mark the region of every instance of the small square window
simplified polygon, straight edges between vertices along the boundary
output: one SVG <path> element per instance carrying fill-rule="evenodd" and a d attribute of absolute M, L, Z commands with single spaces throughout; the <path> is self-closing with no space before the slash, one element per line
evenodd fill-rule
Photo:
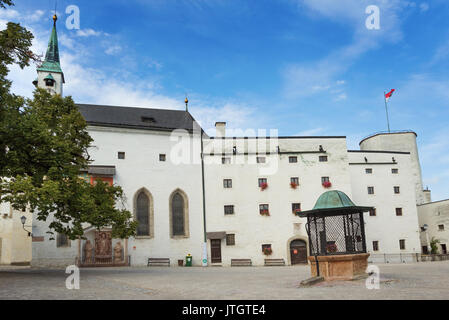
<path fill-rule="evenodd" d="M 229 157 L 222 157 L 222 164 L 230 164 L 231 162 L 231 158 Z"/>
<path fill-rule="evenodd" d="M 118 159 L 125 159 L 125 152 L 118 152 Z"/>
<path fill-rule="evenodd" d="M 400 169 L 394 168 L 391 169 L 393 175 L 394 174 L 398 174 L 399 170 Z"/>
<path fill-rule="evenodd" d="M 266 157 L 257 157 L 256 159 L 257 163 L 266 163 Z"/>
<path fill-rule="evenodd" d="M 271 251 L 272 250 L 271 245 L 272 244 L 262 244 L 262 252 L 266 251 L 264 250 L 268 250 Z"/>
<path fill-rule="evenodd" d="M 226 234 L 226 245 L 230 246 L 231 245 L 235 245 L 235 234 Z"/>
<path fill-rule="evenodd" d="M 319 156 L 319 162 L 327 162 L 328 161 L 328 157 L 326 156 Z"/>
<path fill-rule="evenodd" d="M 224 188 L 232 188 L 232 179 L 225 179 L 224 178 L 223 183 Z"/>
<path fill-rule="evenodd" d="M 402 208 L 397 208 L 395 209 L 396 211 L 396 216 L 402 216 Z"/>
<path fill-rule="evenodd" d="M 399 240 L 400 251 L 401 250 L 405 250 L 405 241 L 406 240 L 403 239 Z"/>
<path fill-rule="evenodd" d="M 445 230 L 444 225 L 445 224 L 440 224 L 442 225 L 438 225 L 438 230 L 441 231 Z"/>
<path fill-rule="evenodd" d="M 366 168 L 365 170 L 366 174 L 372 174 L 373 171 L 372 168 Z"/>
<path fill-rule="evenodd" d="M 372 243 L 373 247 L 373 251 L 378 251 L 379 249 L 379 241 L 373 241 Z"/>
<path fill-rule="evenodd" d="M 299 178 L 297 177 L 292 177 L 290 178 L 291 184 L 295 184 L 297 187 L 299 184 Z"/>
<path fill-rule="evenodd" d="M 70 245 L 70 241 L 67 235 L 58 233 L 56 241 L 57 247 L 69 247 Z"/>
<path fill-rule="evenodd" d="M 322 184 L 326 182 L 329 182 L 330 181 L 329 177 L 321 177 L 321 180 Z"/>
<path fill-rule="evenodd" d="M 398 186 L 394 186 L 394 192 L 395 194 L 399 194 L 400 192 L 400 187 Z"/>
<path fill-rule="evenodd" d="M 374 187 L 370 186 L 366 189 L 368 189 L 368 194 L 374 194 Z"/>
<path fill-rule="evenodd" d="M 269 205 L 267 204 L 260 204 L 259 207 L 259 213 L 262 215 L 269 215 Z"/>
<path fill-rule="evenodd" d="M 376 208 L 372 208 L 374 209 L 370 209 L 369 214 L 371 216 L 376 216 L 377 212 L 376 214 Z"/>
<path fill-rule="evenodd" d="M 159 154 L 159 161 L 166 161 L 166 154 Z"/>
<path fill-rule="evenodd" d="M 258 186 L 261 187 L 262 187 L 263 184 L 267 184 L 267 178 L 259 178 L 258 181 Z"/>
<path fill-rule="evenodd" d="M 234 205 L 225 205 L 224 208 L 224 213 L 225 215 L 229 215 L 234 214 Z"/>
<path fill-rule="evenodd" d="M 289 163 L 297 163 L 297 156 L 290 156 L 289 159 Z"/>
<path fill-rule="evenodd" d="M 292 211 L 295 215 L 295 213 L 299 213 L 301 210 L 301 204 L 299 203 L 292 203 Z"/>

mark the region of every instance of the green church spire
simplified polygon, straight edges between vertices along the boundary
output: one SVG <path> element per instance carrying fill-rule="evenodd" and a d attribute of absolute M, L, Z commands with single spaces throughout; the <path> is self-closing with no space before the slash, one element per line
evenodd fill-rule
<path fill-rule="evenodd" d="M 45 59 L 41 66 L 37 69 L 38 71 L 55 72 L 63 74 L 60 64 L 59 52 L 58 39 L 57 35 L 56 26 L 57 17 L 55 14 L 53 17 L 54 23 L 46 54 Z"/>

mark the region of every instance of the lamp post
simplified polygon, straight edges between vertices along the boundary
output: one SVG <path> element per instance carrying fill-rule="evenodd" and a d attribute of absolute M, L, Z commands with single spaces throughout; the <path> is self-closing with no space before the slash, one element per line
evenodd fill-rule
<path fill-rule="evenodd" d="M 29 238 L 32 234 L 30 231 L 26 230 L 24 224 L 25 226 L 26 218 L 27 217 L 23 216 L 21 218 L 21 222 L 23 226 L 23 228 L 27 233 L 28 231 L 28 236 Z"/>
<path fill-rule="evenodd" d="M 425 232 L 426 240 L 426 245 L 428 249 L 428 253 L 431 254 L 431 250 L 429 238 L 428 233 L 428 226 L 429 225 L 425 224 L 420 228 Z"/>

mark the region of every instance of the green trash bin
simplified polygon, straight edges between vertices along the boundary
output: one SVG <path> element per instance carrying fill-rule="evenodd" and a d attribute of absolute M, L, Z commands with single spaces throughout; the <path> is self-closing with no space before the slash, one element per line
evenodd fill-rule
<path fill-rule="evenodd" d="M 189 253 L 186 257 L 186 262 L 185 266 L 187 267 L 191 267 L 192 265 L 192 257 Z"/>

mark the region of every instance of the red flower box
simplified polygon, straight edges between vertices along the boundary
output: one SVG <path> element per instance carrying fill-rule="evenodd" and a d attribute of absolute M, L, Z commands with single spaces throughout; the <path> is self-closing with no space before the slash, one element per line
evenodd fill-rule
<path fill-rule="evenodd" d="M 332 185 L 330 181 L 326 181 L 322 183 L 323 187 L 328 188 L 330 188 Z"/>
<path fill-rule="evenodd" d="M 265 190 L 268 186 L 268 184 L 266 183 L 262 183 L 260 186 L 261 190 Z"/>
<path fill-rule="evenodd" d="M 293 212 L 293 214 L 300 213 L 301 211 L 301 209 L 294 209 Z"/>
<path fill-rule="evenodd" d="M 291 182 L 290 185 L 292 189 L 296 189 L 298 185 L 299 184 L 297 184 L 293 182 Z"/>
<path fill-rule="evenodd" d="M 263 251 L 264 254 L 267 255 L 271 255 L 272 253 L 272 249 L 270 248 L 264 248 Z"/>
<path fill-rule="evenodd" d="M 270 214 L 269 215 L 269 210 L 260 210 L 260 214 L 263 215 L 269 216 Z"/>

